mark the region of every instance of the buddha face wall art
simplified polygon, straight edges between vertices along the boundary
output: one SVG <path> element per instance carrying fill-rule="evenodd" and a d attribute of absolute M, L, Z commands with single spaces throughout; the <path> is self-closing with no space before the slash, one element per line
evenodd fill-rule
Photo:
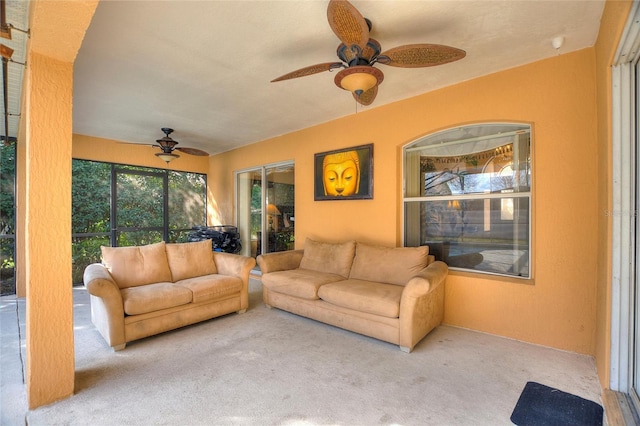
<path fill-rule="evenodd" d="M 315 201 L 330 200 L 363 199 L 373 199 L 373 144 L 359 146 L 315 154 L 314 197 Z"/>

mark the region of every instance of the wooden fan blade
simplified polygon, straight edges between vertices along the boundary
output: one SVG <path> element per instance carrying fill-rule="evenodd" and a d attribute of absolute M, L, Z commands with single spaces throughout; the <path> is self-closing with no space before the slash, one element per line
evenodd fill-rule
<path fill-rule="evenodd" d="M 377 62 L 396 67 L 411 68 L 426 67 L 439 65 L 459 60 L 466 56 L 466 51 L 448 46 L 433 44 L 412 44 L 410 45 L 399 46 L 382 53 Z"/>
<path fill-rule="evenodd" d="M 149 146 L 158 148 L 159 146 L 159 145 L 155 143 L 151 144 L 145 143 L 127 142 L 123 141 L 116 141 L 116 143 L 121 144 L 133 145 L 142 146 Z"/>
<path fill-rule="evenodd" d="M 179 147 L 174 149 L 190 155 L 199 156 L 209 156 L 209 153 L 206 152 L 195 148 L 181 147 Z"/>
<path fill-rule="evenodd" d="M 295 78 L 307 76 L 337 68 L 343 67 L 343 64 L 339 62 L 332 62 L 326 63 L 318 64 L 306 67 L 289 73 L 279 77 L 270 82 L 276 82 Z"/>
<path fill-rule="evenodd" d="M 367 106 L 373 103 L 377 95 L 378 89 L 378 85 L 377 85 L 363 93 L 359 96 L 354 93 L 353 94 L 354 99 L 359 103 L 364 106 Z"/>
<path fill-rule="evenodd" d="M 330 0 L 327 11 L 327 15 L 330 27 L 339 39 L 348 47 L 355 45 L 359 46 L 362 51 L 364 49 L 369 39 L 369 29 L 366 20 L 352 4 L 345 0 Z"/>

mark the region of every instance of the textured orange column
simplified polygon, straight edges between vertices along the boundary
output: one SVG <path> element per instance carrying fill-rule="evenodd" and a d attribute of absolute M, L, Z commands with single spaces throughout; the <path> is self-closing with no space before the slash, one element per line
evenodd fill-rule
<path fill-rule="evenodd" d="M 71 233 L 71 110 L 73 65 L 32 53 L 29 57 L 28 99 L 29 119 L 26 152 L 26 255 L 27 305 L 27 386 L 29 407 L 33 408 L 71 395 L 74 388 L 74 350 L 70 237 Z"/>
<path fill-rule="evenodd" d="M 73 393 L 75 374 L 71 264 L 71 190 L 73 63 L 97 5 L 96 1 L 66 1 L 54 2 L 38 0 L 31 2 L 31 39 L 29 43 L 23 93 L 24 131 L 19 137 L 19 144 L 24 144 L 20 151 L 24 155 L 18 162 L 25 169 L 18 183 L 23 185 L 24 200 L 19 200 L 19 214 L 24 216 L 24 227 L 19 241 L 24 241 L 22 249 L 26 290 L 26 378 L 28 405 L 32 409 L 69 396 Z"/>

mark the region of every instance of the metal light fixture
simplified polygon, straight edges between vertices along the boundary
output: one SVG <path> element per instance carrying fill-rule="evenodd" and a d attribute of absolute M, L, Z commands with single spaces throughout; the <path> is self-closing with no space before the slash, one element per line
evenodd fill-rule
<path fill-rule="evenodd" d="M 162 152 L 155 155 L 167 163 L 181 157 L 173 152 L 176 150 L 189 155 L 198 156 L 203 156 L 208 157 L 209 155 L 207 152 L 199 149 L 187 147 L 175 147 L 179 144 L 169 136 L 174 130 L 172 128 L 164 127 L 160 129 L 166 134 L 163 138 L 156 140 L 157 146 L 161 148 Z"/>
<path fill-rule="evenodd" d="M 162 130 L 166 135 L 162 138 L 155 141 L 160 145 L 162 152 L 155 154 L 158 157 L 167 163 L 168 163 L 181 156 L 172 153 L 175 147 L 178 143 L 168 135 L 173 132 L 173 129 L 167 128 L 162 128 Z"/>

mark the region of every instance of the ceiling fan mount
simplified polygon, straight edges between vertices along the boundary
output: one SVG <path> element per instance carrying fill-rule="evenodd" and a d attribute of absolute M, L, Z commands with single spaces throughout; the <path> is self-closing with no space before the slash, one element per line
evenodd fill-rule
<path fill-rule="evenodd" d="M 175 141 L 169 136 L 174 130 L 170 128 L 161 128 L 161 129 L 165 135 L 163 138 L 156 140 L 163 152 L 164 153 L 171 154 L 178 142 Z"/>
<path fill-rule="evenodd" d="M 416 68 L 440 65 L 459 60 L 466 56 L 466 51 L 457 48 L 436 44 L 412 44 L 399 46 L 383 52 L 380 43 L 374 39 L 370 38 L 372 24 L 370 20 L 363 17 L 357 9 L 347 0 L 330 0 L 327 9 L 327 17 L 331 28 L 341 42 L 336 51 L 337 55 L 341 62 L 329 62 L 310 66 L 288 73 L 271 81 L 276 82 L 310 75 L 339 68 L 343 68 L 335 77 L 334 82 L 339 88 L 350 91 L 357 102 L 363 105 L 370 105 L 376 97 L 378 88 L 384 78 L 382 71 L 373 66 L 378 63 L 390 66 L 405 68 Z"/>
<path fill-rule="evenodd" d="M 160 129 L 166 135 L 160 139 L 156 140 L 156 142 L 162 151 L 162 152 L 155 154 L 164 161 L 168 163 L 173 160 L 181 157 L 173 152 L 176 150 L 190 155 L 201 156 L 208 156 L 208 152 L 193 148 L 175 148 L 178 142 L 171 138 L 170 134 L 174 132 L 173 128 L 164 127 Z"/>

